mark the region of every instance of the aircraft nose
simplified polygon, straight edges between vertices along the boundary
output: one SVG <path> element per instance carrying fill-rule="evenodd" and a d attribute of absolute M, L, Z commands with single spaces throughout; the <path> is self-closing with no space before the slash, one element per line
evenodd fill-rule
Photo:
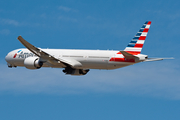
<path fill-rule="evenodd" d="M 13 68 L 11 67 L 15 67 L 13 64 L 12 57 L 13 59 L 13 52 L 9 52 L 6 56 L 5 59 L 7 63 L 8 67 Z"/>
<path fill-rule="evenodd" d="M 11 59 L 10 57 L 10 53 L 8 53 L 5 58 L 6 62 L 8 62 L 9 63 Z"/>
<path fill-rule="evenodd" d="M 16 51 L 12 51 L 8 53 L 5 58 L 6 62 L 11 63 L 13 61 L 13 57 L 16 55 L 15 52 Z"/>

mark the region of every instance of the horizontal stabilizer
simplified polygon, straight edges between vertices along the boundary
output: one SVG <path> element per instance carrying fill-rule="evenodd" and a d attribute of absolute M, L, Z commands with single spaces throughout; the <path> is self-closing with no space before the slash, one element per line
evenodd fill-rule
<path fill-rule="evenodd" d="M 145 62 L 154 61 L 158 61 L 166 59 L 175 59 L 173 58 L 149 58 L 143 61 Z"/>

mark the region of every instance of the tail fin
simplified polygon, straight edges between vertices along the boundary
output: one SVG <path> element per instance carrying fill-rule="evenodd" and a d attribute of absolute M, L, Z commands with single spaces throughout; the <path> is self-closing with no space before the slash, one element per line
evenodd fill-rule
<path fill-rule="evenodd" d="M 148 22 L 145 22 L 139 31 L 128 45 L 125 49 L 124 51 L 128 52 L 128 53 L 136 55 L 136 54 L 140 54 L 144 43 L 149 29 L 151 24 L 151 21 L 146 21 Z"/>

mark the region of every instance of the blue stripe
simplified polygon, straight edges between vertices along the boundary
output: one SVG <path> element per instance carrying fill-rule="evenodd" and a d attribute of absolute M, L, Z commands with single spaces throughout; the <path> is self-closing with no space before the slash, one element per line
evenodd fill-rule
<path fill-rule="evenodd" d="M 137 33 L 136 36 L 141 36 L 142 33 Z"/>
<path fill-rule="evenodd" d="M 126 47 L 134 47 L 136 45 L 134 44 L 130 44 Z"/>
<path fill-rule="evenodd" d="M 140 28 L 145 28 L 147 26 L 145 25 L 144 25 Z"/>
<path fill-rule="evenodd" d="M 129 43 L 137 43 L 137 41 L 132 41 Z"/>
<path fill-rule="evenodd" d="M 140 37 L 135 37 L 132 39 L 138 40 L 139 38 Z"/>
<path fill-rule="evenodd" d="M 21 52 L 23 50 L 19 50 L 17 53 Z"/>
<path fill-rule="evenodd" d="M 145 29 L 140 29 L 139 32 L 143 32 L 144 30 Z"/>

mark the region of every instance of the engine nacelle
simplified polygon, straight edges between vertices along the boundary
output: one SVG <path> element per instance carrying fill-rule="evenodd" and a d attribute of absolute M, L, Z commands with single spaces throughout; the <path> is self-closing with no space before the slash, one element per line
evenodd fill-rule
<path fill-rule="evenodd" d="M 44 63 L 39 60 L 39 57 L 29 57 L 25 59 L 24 62 L 24 66 L 28 69 L 38 69 L 42 67 L 43 64 Z"/>
<path fill-rule="evenodd" d="M 82 69 L 77 69 L 69 68 L 70 67 L 66 68 L 63 70 L 64 73 L 72 75 L 86 75 L 87 73 L 88 71 L 89 73 L 89 69 L 84 70 Z"/>

